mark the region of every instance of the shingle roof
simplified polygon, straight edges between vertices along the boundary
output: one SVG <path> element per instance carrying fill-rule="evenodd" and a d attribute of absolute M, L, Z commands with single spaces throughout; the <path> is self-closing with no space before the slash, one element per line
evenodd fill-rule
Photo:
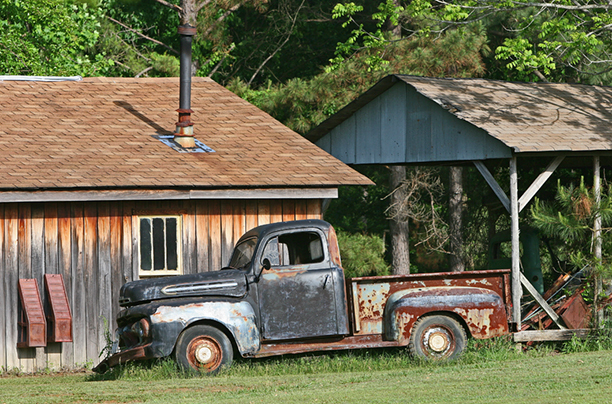
<path fill-rule="evenodd" d="M 152 136 L 172 134 L 177 118 L 179 78 L 142 79 L 122 78 L 89 78 L 79 82 L 42 82 L 0 81 L 0 166 L 3 174 L 0 178 L 0 190 L 49 189 L 115 189 L 188 187 L 192 189 L 273 187 L 331 187 L 346 184 L 370 184 L 369 180 L 331 156 L 268 115 L 208 78 L 194 78 L 192 86 L 192 118 L 197 139 L 213 149 L 215 153 L 179 153 Z"/>
<path fill-rule="evenodd" d="M 385 78 L 354 102 L 307 135 L 311 141 L 316 141 L 358 109 L 389 88 L 399 80 L 414 88 L 417 92 L 436 102 L 456 116 L 484 130 L 518 152 L 583 151 L 612 150 L 612 87 L 547 83 L 519 83 L 480 79 L 442 79 L 400 75 L 393 75 Z"/>

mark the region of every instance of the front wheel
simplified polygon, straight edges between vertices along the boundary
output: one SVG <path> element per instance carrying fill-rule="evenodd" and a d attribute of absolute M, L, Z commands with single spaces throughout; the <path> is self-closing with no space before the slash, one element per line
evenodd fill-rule
<path fill-rule="evenodd" d="M 176 346 L 174 354 L 176 362 L 184 369 L 190 371 L 201 372 L 213 374 L 218 372 L 223 367 L 229 367 L 233 359 L 233 347 L 228 337 L 221 331 L 214 327 L 206 325 L 195 325 L 184 330 L 179 337 Z"/>
<path fill-rule="evenodd" d="M 436 315 L 421 318 L 414 324 L 410 338 L 409 345 L 409 349 L 412 356 L 429 360 L 452 359 L 459 357 L 466 347 L 466 343 L 467 337 L 464 328 L 454 319 L 448 316 Z"/>

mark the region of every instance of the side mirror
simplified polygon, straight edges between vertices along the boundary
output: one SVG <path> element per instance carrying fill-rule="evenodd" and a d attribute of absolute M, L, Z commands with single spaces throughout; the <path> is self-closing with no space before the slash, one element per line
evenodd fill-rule
<path fill-rule="evenodd" d="M 271 263 L 269 259 L 268 258 L 264 258 L 260 272 L 258 274 L 254 275 L 254 278 L 255 282 L 259 282 L 260 277 L 262 274 L 264 270 L 269 270 L 271 267 Z"/>
<path fill-rule="evenodd" d="M 264 258 L 263 263 L 262 261 L 262 266 L 263 270 L 269 270 L 271 267 L 271 263 L 269 259 L 268 258 Z"/>

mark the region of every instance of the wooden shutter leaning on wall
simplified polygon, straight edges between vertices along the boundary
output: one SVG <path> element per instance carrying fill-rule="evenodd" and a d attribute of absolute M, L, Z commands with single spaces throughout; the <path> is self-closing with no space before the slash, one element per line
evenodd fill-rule
<path fill-rule="evenodd" d="M 18 323 L 19 329 L 19 336 L 17 346 L 18 348 L 33 347 L 42 347 L 46 346 L 46 338 L 47 334 L 45 317 L 39 292 L 38 284 L 36 279 L 19 279 L 19 292 L 21 308 L 20 313 L 20 319 Z"/>
<path fill-rule="evenodd" d="M 49 342 L 72 342 L 72 320 L 71 313 L 62 275 L 60 274 L 45 274 L 45 286 L 47 293 L 50 308 L 48 316 L 49 328 Z"/>

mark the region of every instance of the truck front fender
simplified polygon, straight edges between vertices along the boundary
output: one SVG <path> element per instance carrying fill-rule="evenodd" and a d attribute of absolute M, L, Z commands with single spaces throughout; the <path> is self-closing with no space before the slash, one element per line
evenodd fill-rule
<path fill-rule="evenodd" d="M 505 306 L 502 298 L 496 293 L 487 289 L 475 287 L 444 287 L 427 287 L 396 292 L 389 296 L 385 309 L 383 325 L 385 340 L 395 340 L 404 345 L 408 343 L 414 323 L 421 317 L 430 313 L 437 313 L 450 315 L 461 318 L 473 337 L 479 339 L 489 338 L 508 334 L 508 325 Z"/>
<path fill-rule="evenodd" d="M 179 305 L 160 305 L 150 317 L 153 341 L 165 341 L 160 347 L 165 351 L 160 353 L 156 356 L 166 356 L 170 354 L 181 332 L 191 324 L 204 321 L 219 324 L 226 328 L 232 336 L 241 355 L 253 354 L 260 349 L 260 336 L 254 311 L 250 304 L 246 302 L 212 301 L 205 301 Z"/>

